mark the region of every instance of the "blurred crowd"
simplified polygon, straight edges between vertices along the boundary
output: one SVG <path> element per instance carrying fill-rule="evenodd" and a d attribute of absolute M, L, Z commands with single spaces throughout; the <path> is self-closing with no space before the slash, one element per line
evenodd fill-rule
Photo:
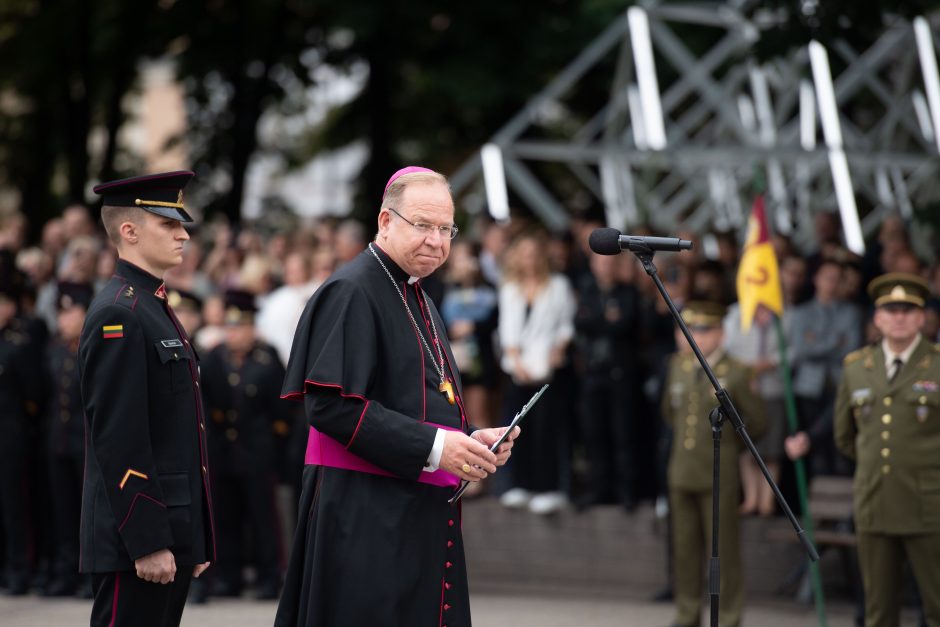
<path fill-rule="evenodd" d="M 655 286 L 632 255 L 598 256 L 588 250 L 588 236 L 601 222 L 575 218 L 569 231 L 553 235 L 521 219 L 505 225 L 478 217 L 460 231 L 445 267 L 421 283 L 442 314 L 462 377 L 465 406 L 472 422 L 481 427 L 505 424 L 544 382 L 551 387 L 528 417 L 508 470 L 476 486 L 476 493 L 497 496 L 503 505 L 546 515 L 562 508 L 614 503 L 631 513 L 640 502 L 663 498 L 671 434 L 659 414 L 669 357 L 685 344 Z M 307 436 L 300 406 L 277 398 L 297 321 L 309 297 L 336 268 L 361 252 L 374 232 L 357 221 L 326 218 L 281 232 L 209 221 L 192 230 L 182 265 L 166 273 L 168 299 L 200 352 L 214 485 L 221 557 L 201 595 L 240 595 L 250 582 L 259 598 L 277 597 Z M 2 583 L 10 593 L 89 594 L 88 584 L 78 576 L 78 530 L 84 439 L 76 353 L 85 308 L 95 290 L 112 276 L 117 256 L 88 207 L 75 205 L 42 226 L 39 242 L 27 242 L 28 218 L 22 214 L 5 215 L 0 223 L 0 555 Z M 774 236 L 785 305 L 782 323 L 801 425 L 800 437 L 787 439 L 779 350 L 770 313 L 760 309 L 749 333 L 741 333 L 734 285 L 742 245 L 737 233 L 676 233 L 697 243 L 693 252 L 658 254 L 658 272 L 678 306 L 698 299 L 727 306 L 725 350 L 754 369 L 754 391 L 765 404 L 768 427 L 758 446 L 773 474 L 785 477 L 792 457 L 808 455 L 811 474 L 848 474 L 852 467 L 832 446 L 832 409 L 844 355 L 877 339 L 865 285 L 883 272 L 911 272 L 929 280 L 933 297 L 927 306 L 927 338 L 935 342 L 940 328 L 940 266 L 926 264 L 913 252 L 907 225 L 899 218 L 886 219 L 863 257 L 844 249 L 837 214 L 817 214 L 814 242 L 794 242 L 781 235 Z M 777 506 L 754 465 L 742 459 L 742 513 L 772 516 Z"/>

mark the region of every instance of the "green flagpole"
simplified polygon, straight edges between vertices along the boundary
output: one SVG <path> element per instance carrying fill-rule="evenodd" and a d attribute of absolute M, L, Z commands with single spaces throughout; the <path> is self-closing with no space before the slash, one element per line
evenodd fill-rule
<path fill-rule="evenodd" d="M 777 337 L 780 359 L 779 368 L 784 384 L 787 420 L 789 433 L 793 435 L 799 431 L 799 426 L 786 349 L 786 343 L 780 317 L 775 315 L 773 319 Z M 794 462 L 798 495 L 803 516 L 803 525 L 810 541 L 814 543 L 814 529 L 808 506 L 808 492 L 805 468 L 803 459 L 796 459 Z M 809 565 L 816 609 L 820 627 L 827 627 L 825 604 L 820 571 L 818 562 L 809 561 Z"/>

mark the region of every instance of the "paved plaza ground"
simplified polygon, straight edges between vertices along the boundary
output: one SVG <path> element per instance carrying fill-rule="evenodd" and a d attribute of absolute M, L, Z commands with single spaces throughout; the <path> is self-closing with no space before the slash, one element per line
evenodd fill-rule
<path fill-rule="evenodd" d="M 669 624 L 671 609 L 669 605 L 633 600 L 573 598 L 477 594 L 472 597 L 474 627 L 661 627 Z M 15 598 L 2 596 L 0 600 L 0 624 L 4 627 L 66 627 L 88 625 L 90 601 L 45 599 L 34 596 Z M 183 627 L 266 627 L 272 624 L 276 606 L 274 602 L 261 602 L 245 599 L 233 600 L 214 600 L 203 606 L 190 606 L 185 610 Z M 816 624 L 813 609 L 782 602 L 757 602 L 747 605 L 744 625 L 752 627 L 810 627 Z M 852 623 L 849 607 L 838 606 L 830 609 L 828 627 L 850 627 Z"/>

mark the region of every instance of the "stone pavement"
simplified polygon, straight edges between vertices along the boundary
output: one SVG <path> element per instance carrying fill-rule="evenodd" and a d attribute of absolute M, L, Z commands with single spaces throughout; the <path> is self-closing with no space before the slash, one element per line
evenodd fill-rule
<path fill-rule="evenodd" d="M 659 627 L 670 624 L 671 610 L 669 605 L 627 599 L 543 597 L 524 595 L 475 594 L 472 598 L 474 627 Z M 90 601 L 45 599 L 34 596 L 15 598 L 0 596 L 0 625 L 5 627 L 76 627 L 88 625 Z M 184 614 L 183 627 L 267 627 L 272 624 L 276 606 L 275 602 L 262 602 L 245 599 L 232 600 L 214 600 L 203 606 L 189 606 Z M 814 610 L 791 603 L 761 601 L 747 605 L 744 618 L 746 627 L 810 627 L 816 624 Z M 829 611 L 828 627 L 851 627 L 852 622 L 849 610 L 846 606 L 837 606 Z"/>

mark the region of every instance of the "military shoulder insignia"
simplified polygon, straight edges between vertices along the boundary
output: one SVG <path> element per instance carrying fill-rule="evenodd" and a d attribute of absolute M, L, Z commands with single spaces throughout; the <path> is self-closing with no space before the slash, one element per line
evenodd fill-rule
<path fill-rule="evenodd" d="M 118 339 L 124 337 L 123 330 L 123 325 L 118 324 L 116 325 L 104 325 L 102 328 L 103 339 Z"/>
<path fill-rule="evenodd" d="M 866 353 L 870 349 L 866 347 L 852 352 L 846 355 L 843 362 L 845 366 L 853 363 L 859 360 L 866 355 Z"/>
<path fill-rule="evenodd" d="M 116 304 L 120 304 L 134 311 L 138 301 L 136 290 L 131 284 L 124 284 L 119 290 L 114 302 Z"/>

